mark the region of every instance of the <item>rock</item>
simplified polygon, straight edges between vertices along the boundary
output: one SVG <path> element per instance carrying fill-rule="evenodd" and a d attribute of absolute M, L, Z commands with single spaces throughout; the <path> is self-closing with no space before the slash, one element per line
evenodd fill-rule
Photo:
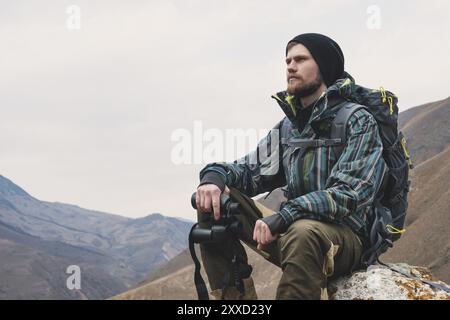
<path fill-rule="evenodd" d="M 339 300 L 450 300 L 450 294 L 442 290 L 436 289 L 421 281 L 409 278 L 386 267 L 381 265 L 371 265 L 367 270 L 354 273 L 351 276 L 342 278 L 330 284 L 329 290 L 330 299 Z M 406 274 L 409 274 L 416 278 L 431 281 L 447 286 L 447 284 L 434 278 L 427 268 L 414 266 L 402 263 L 390 264 L 390 266 Z"/>

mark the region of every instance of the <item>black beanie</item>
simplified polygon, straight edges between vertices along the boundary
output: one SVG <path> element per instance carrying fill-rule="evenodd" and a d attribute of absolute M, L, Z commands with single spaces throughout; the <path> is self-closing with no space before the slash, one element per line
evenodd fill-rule
<path fill-rule="evenodd" d="M 288 42 L 286 49 L 286 57 L 288 52 L 287 46 L 293 42 L 304 45 L 310 52 L 319 67 L 322 77 L 327 87 L 334 83 L 338 79 L 342 77 L 344 72 L 344 56 L 342 50 L 336 42 L 330 38 L 324 35 L 316 33 L 306 33 L 297 36 Z"/>

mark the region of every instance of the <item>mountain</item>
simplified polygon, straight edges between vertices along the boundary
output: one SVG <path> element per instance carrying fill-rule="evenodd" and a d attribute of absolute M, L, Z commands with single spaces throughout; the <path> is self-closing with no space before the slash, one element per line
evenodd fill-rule
<path fill-rule="evenodd" d="M 450 282 L 450 193 L 450 98 L 409 109 L 399 114 L 399 127 L 404 133 L 407 139 L 408 150 L 416 167 L 411 172 L 411 191 L 409 195 L 409 206 L 406 224 L 407 231 L 381 259 L 387 262 L 405 262 L 410 264 L 428 267 L 434 276 L 446 282 Z M 194 267 L 188 251 L 184 251 L 165 265 L 156 269 L 143 281 L 132 289 L 114 297 L 112 299 L 196 299 L 195 288 L 193 284 Z M 273 299 L 281 273 L 279 269 L 261 257 L 252 250 L 247 248 L 250 263 L 254 268 L 255 285 L 259 298 L 266 299 Z M 257 200 L 273 210 L 277 210 L 281 202 L 285 199 L 280 189 L 276 189 L 266 198 L 260 196 Z"/>
<path fill-rule="evenodd" d="M 382 258 L 389 262 L 401 261 L 417 265 L 428 266 L 433 274 L 445 281 L 450 283 L 450 234 L 449 230 L 450 218 L 450 97 L 446 99 L 426 104 L 406 110 L 400 114 L 399 123 L 408 140 L 408 149 L 416 168 L 410 171 L 411 185 L 408 202 L 408 210 L 406 222 L 406 232 Z"/>
<path fill-rule="evenodd" d="M 405 111 L 400 113 L 399 120 L 399 127 L 406 137 L 408 149 L 414 164 L 418 165 L 437 154 L 443 151 L 450 146 L 450 97 L 443 100 L 425 104 Z"/>
<path fill-rule="evenodd" d="M 0 229 L 0 299 L 100 299 L 110 295 L 127 289 L 126 282 L 132 282 L 135 278 L 135 274 L 126 280 L 122 280 L 118 272 L 111 274 L 115 267 L 120 271 L 119 265 L 113 258 L 78 247 L 69 245 L 59 242 L 42 240 L 1 224 Z M 78 265 L 81 269 L 81 290 L 67 290 L 66 281 L 69 276 L 66 272 L 69 265 Z M 126 277 L 127 273 L 123 272 L 122 277 Z"/>
<path fill-rule="evenodd" d="M 125 290 L 142 279 L 156 267 L 169 261 L 187 246 L 187 236 L 192 223 L 158 214 L 153 214 L 142 218 L 132 219 L 120 216 L 81 208 L 74 205 L 41 201 L 32 196 L 8 179 L 0 175 L 0 262 L 0 299 L 104 299 Z M 68 290 L 66 286 L 66 268 L 71 265 L 79 265 L 81 269 L 81 290 Z"/>
<path fill-rule="evenodd" d="M 141 300 L 146 299 L 150 300 L 161 299 L 197 299 L 196 290 L 193 282 L 194 268 L 191 257 L 188 250 L 185 250 L 165 265 L 151 274 L 147 280 L 142 282 L 135 287 L 111 298 L 114 300 Z M 277 285 L 281 275 L 280 269 L 263 258 L 251 249 L 246 246 L 249 262 L 253 267 L 253 276 L 257 293 L 259 299 L 274 299 Z M 200 272 L 207 283 L 207 279 L 203 266 Z M 198 258 L 201 255 L 197 254 Z M 208 282 L 207 285 L 209 290 Z"/>
<path fill-rule="evenodd" d="M 433 274 L 445 281 L 450 283 L 450 234 L 449 230 L 450 220 L 450 147 L 442 152 L 427 160 L 414 169 L 411 174 L 413 183 L 411 188 L 405 234 L 401 238 L 381 259 L 388 261 L 401 261 L 418 265 L 424 265 L 429 267 Z"/>

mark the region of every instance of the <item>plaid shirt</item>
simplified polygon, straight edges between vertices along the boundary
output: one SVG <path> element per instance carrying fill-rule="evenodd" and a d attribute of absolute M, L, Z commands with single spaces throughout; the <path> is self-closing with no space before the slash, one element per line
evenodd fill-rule
<path fill-rule="evenodd" d="M 351 116 L 347 124 L 347 141 L 341 156 L 337 160 L 331 147 L 325 146 L 307 148 L 304 153 L 298 148 L 287 145 L 283 142 L 292 137 L 303 139 L 329 138 L 331 122 L 339 109 L 345 105 L 355 87 L 354 80 L 350 77 L 339 79 L 314 103 L 312 115 L 301 133 L 295 125 L 298 121 L 298 108 L 286 92 L 281 92 L 273 96 L 287 116 L 274 127 L 267 136 L 258 143 L 257 149 L 232 163 L 211 163 L 200 171 L 200 180 L 208 171 L 214 171 L 225 176 L 227 186 L 232 186 L 251 197 L 286 185 L 287 200 L 278 213 L 288 226 L 298 219 L 307 218 L 346 224 L 363 237 L 367 235 L 367 216 L 387 168 L 386 164 L 382 156 L 383 147 L 376 120 L 369 112 L 360 109 Z M 261 151 L 267 155 L 267 157 L 261 157 Z M 283 130 L 282 126 L 287 126 L 289 130 Z"/>

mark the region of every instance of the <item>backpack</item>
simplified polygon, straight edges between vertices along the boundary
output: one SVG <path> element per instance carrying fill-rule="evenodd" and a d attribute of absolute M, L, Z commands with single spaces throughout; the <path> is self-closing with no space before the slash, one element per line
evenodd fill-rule
<path fill-rule="evenodd" d="M 351 96 L 351 101 L 338 111 L 331 125 L 331 139 L 342 142 L 332 147 L 337 159 L 341 156 L 346 140 L 346 126 L 351 115 L 359 109 L 364 109 L 373 115 L 378 124 L 380 136 L 383 144 L 383 157 L 387 165 L 388 170 L 376 195 L 368 219 L 368 229 L 366 233 L 369 237 L 361 258 L 361 264 L 366 267 L 379 261 L 379 256 L 393 246 L 393 242 L 399 239 L 405 231 L 404 226 L 408 206 L 407 197 L 410 187 L 410 183 L 408 179 L 409 169 L 413 168 L 412 162 L 408 154 L 404 135 L 398 131 L 398 114 L 397 97 L 392 93 L 381 88 L 377 90 L 371 90 L 358 86 Z"/>

